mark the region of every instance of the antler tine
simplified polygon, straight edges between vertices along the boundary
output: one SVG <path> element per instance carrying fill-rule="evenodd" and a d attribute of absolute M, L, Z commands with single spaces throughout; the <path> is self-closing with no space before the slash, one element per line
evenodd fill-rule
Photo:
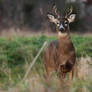
<path fill-rule="evenodd" d="M 68 15 L 70 15 L 72 13 L 73 9 L 71 6 L 70 11 Z"/>
<path fill-rule="evenodd" d="M 59 19 L 60 17 L 60 16 L 57 12 L 57 8 L 55 4 L 53 8 L 54 12 Z"/>
<path fill-rule="evenodd" d="M 72 13 L 73 9 L 71 6 L 70 11 L 68 14 L 66 12 L 66 17 L 67 17 Z"/>

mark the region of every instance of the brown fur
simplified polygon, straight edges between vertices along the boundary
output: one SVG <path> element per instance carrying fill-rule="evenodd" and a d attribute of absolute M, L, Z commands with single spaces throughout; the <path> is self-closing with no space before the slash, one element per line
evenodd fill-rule
<path fill-rule="evenodd" d="M 50 76 L 51 72 L 55 71 L 54 70 L 58 72 L 60 79 L 66 78 L 65 77 L 65 75 L 68 71 L 70 75 L 69 74 L 70 80 L 73 76 L 73 69 L 75 62 L 76 58 L 75 54 L 75 50 L 72 42 L 70 38 L 69 31 L 66 32 L 68 33 L 64 33 L 66 34 L 62 33 L 63 34 L 65 35 L 60 35 L 58 30 L 57 29 L 58 35 L 58 40 L 51 42 L 45 50 L 44 55 L 44 64 L 46 72 L 47 78 L 47 82 Z"/>

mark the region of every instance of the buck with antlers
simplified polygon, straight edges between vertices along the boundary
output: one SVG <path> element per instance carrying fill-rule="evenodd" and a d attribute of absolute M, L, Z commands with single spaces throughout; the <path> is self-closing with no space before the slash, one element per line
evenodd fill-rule
<path fill-rule="evenodd" d="M 69 79 L 72 79 L 73 78 L 73 74 L 74 66 L 76 60 L 75 49 L 71 40 L 70 35 L 69 23 L 73 22 L 75 19 L 76 15 L 74 14 L 72 14 L 72 9 L 69 10 L 71 11 L 67 14 L 66 15 L 66 16 L 61 18 L 57 12 L 57 8 L 55 6 L 54 11 L 55 15 L 56 13 L 57 18 L 54 17 L 56 16 L 49 14 L 47 15 L 50 21 L 51 22 L 55 24 L 56 25 L 56 29 L 58 38 L 58 40 L 51 42 L 45 50 L 44 55 L 44 64 L 46 72 L 47 78 L 46 76 L 47 80 L 48 81 L 51 74 L 51 72 L 55 71 L 54 70 L 58 72 L 60 79 L 64 79 L 65 77 L 65 75 L 68 71 L 69 73 Z"/>

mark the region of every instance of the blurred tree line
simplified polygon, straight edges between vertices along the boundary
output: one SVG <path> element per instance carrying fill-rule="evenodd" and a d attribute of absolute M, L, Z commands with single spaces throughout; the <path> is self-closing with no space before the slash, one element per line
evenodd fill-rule
<path fill-rule="evenodd" d="M 65 0 L 0 0 L 0 25 L 3 25 L 5 27 L 9 27 L 13 26 L 20 27 L 25 26 L 32 27 L 38 29 L 42 26 L 42 22 L 43 24 L 46 20 L 46 16 L 47 12 L 51 11 L 52 7 L 53 4 L 56 3 L 58 7 L 59 8 L 63 8 L 65 3 Z"/>
<path fill-rule="evenodd" d="M 74 11 L 72 12 L 77 13 L 78 17 L 79 17 L 80 10 L 80 6 L 79 3 L 75 2 L 71 2 L 73 3 L 69 2 L 72 0 L 0 0 L 0 26 L 3 26 L 4 28 L 7 27 L 12 27 L 10 26 L 14 27 L 13 26 L 16 28 L 20 28 L 25 27 L 32 28 L 37 30 L 43 27 L 45 28 L 49 26 L 48 24 L 47 15 L 48 12 L 52 12 L 52 8 L 55 3 L 58 9 L 60 14 L 61 13 L 64 14 L 68 9 L 69 11 L 69 7 L 73 6 L 74 10 Z M 75 22 L 75 25 L 70 24 L 76 29 L 77 28 L 78 28 L 80 21 L 77 19 L 78 21 Z M 51 24 L 50 26 L 52 26 Z M 76 26 L 77 24 L 78 26 Z"/>

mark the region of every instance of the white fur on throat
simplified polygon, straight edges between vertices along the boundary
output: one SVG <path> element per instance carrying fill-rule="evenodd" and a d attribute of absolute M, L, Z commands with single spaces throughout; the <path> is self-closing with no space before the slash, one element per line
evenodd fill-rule
<path fill-rule="evenodd" d="M 58 36 L 63 37 L 67 35 L 67 33 L 61 33 L 59 30 L 58 35 Z"/>

